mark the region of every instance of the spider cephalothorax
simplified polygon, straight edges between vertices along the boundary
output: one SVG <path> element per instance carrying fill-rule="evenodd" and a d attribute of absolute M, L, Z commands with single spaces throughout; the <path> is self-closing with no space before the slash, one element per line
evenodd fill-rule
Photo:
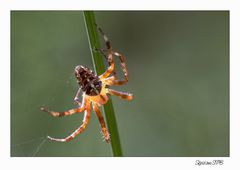
<path fill-rule="evenodd" d="M 96 49 L 103 55 L 104 55 L 108 62 L 109 66 L 105 72 L 98 77 L 93 71 L 86 67 L 79 65 L 75 67 L 75 75 L 78 83 L 80 87 L 77 92 L 74 101 L 78 106 L 76 109 L 71 109 L 67 111 L 62 112 L 50 111 L 42 106 L 41 110 L 46 112 L 53 116 L 58 117 L 70 115 L 84 111 L 85 111 L 82 125 L 66 138 L 62 139 L 53 138 L 48 136 L 50 140 L 62 142 L 68 142 L 85 129 L 89 119 L 90 115 L 90 105 L 91 103 L 94 111 L 95 111 L 101 126 L 102 132 L 105 140 L 109 143 L 110 141 L 110 136 L 108 132 L 103 118 L 99 109 L 99 107 L 105 104 L 108 100 L 107 94 L 114 95 L 127 100 L 132 100 L 132 94 L 127 93 L 118 91 L 108 88 L 110 86 L 115 86 L 122 85 L 128 82 L 128 74 L 125 63 L 123 55 L 117 52 L 113 51 L 110 42 L 107 37 L 98 26 L 98 29 L 102 35 L 105 41 L 107 48 L 107 50 L 100 49 Z M 114 65 L 113 56 L 115 56 L 119 58 L 124 75 L 124 80 L 117 80 L 116 73 L 114 69 Z M 82 103 L 78 99 L 81 89 L 83 93 L 82 98 Z M 107 52 L 107 54 L 104 53 Z"/>

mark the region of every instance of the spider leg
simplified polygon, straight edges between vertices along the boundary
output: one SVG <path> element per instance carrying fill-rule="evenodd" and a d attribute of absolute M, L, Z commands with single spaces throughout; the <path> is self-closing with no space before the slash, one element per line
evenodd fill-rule
<path fill-rule="evenodd" d="M 125 59 L 123 55 L 117 52 L 113 52 L 114 55 L 118 57 L 119 57 L 119 59 L 121 63 L 121 67 L 124 74 L 124 78 L 123 80 L 115 80 L 113 81 L 113 85 L 122 85 L 128 82 L 128 73 L 125 62 Z M 115 78 L 116 79 L 116 75 L 113 75 Z"/>
<path fill-rule="evenodd" d="M 105 72 L 101 75 L 98 77 L 101 79 L 107 78 L 114 70 L 114 63 L 112 58 L 112 54 L 109 54 L 108 60 L 109 66 Z"/>
<path fill-rule="evenodd" d="M 110 59 L 108 58 L 113 56 L 111 54 L 109 57 L 104 53 L 108 51 L 104 49 L 103 49 L 94 49 L 99 52 L 107 59 L 109 67 L 110 67 L 113 61 L 113 59 Z M 112 74 L 116 77 L 116 73 L 115 70 L 112 70 L 111 73 Z M 106 76 L 103 77 L 108 77 L 110 74 Z"/>
<path fill-rule="evenodd" d="M 103 116 L 102 116 L 100 111 L 96 103 L 93 103 L 93 108 L 96 113 L 101 126 L 102 132 L 105 139 L 108 144 L 110 141 L 110 136 L 106 128 L 106 127 Z"/>
<path fill-rule="evenodd" d="M 83 95 L 82 104 L 80 105 L 81 106 L 75 109 L 71 109 L 67 111 L 61 112 L 51 111 L 46 108 L 42 107 L 41 108 L 42 111 L 46 112 L 55 117 L 60 117 L 75 114 L 73 113 L 83 112 L 81 111 L 85 110 L 85 102 L 86 98 L 85 100 L 85 95 Z"/>
<path fill-rule="evenodd" d="M 109 76 L 113 71 L 114 73 L 114 65 L 112 53 L 112 49 L 111 44 L 108 38 L 104 33 L 100 27 L 96 24 L 96 26 L 99 32 L 100 32 L 104 39 L 107 49 L 108 50 L 95 49 L 101 52 L 105 57 L 108 61 L 109 66 L 107 70 L 101 75 L 98 77 L 103 78 L 105 78 Z M 105 56 L 104 51 L 107 51 L 108 53 L 108 57 L 106 57 L 106 54 Z"/>
<path fill-rule="evenodd" d="M 81 106 L 81 102 L 79 101 L 79 97 L 78 97 L 81 91 L 81 88 L 79 88 L 74 98 L 74 102 L 78 105 Z"/>
<path fill-rule="evenodd" d="M 117 91 L 112 89 L 106 88 L 107 93 L 108 93 L 112 95 L 114 95 L 126 100 L 132 100 L 133 99 L 133 95 L 129 93 Z"/>
<path fill-rule="evenodd" d="M 87 104 L 86 109 L 84 115 L 83 122 L 80 127 L 75 130 L 72 134 L 67 137 L 63 139 L 53 138 L 49 136 L 48 137 L 50 140 L 60 142 L 67 142 L 71 140 L 76 136 L 82 132 L 86 127 L 86 126 L 88 123 L 90 116 L 90 104 L 91 103 Z"/>
<path fill-rule="evenodd" d="M 97 51 L 101 53 L 105 58 L 106 59 L 107 59 L 109 67 L 110 65 L 111 67 L 111 62 L 108 58 L 108 56 L 104 53 L 108 51 L 109 50 L 101 49 L 94 49 Z M 112 75 L 113 73 L 114 77 L 116 77 L 116 73 L 114 69 L 111 73 Z"/>
<path fill-rule="evenodd" d="M 98 51 L 108 59 L 108 62 L 109 66 L 107 70 L 107 71 L 100 76 L 100 79 L 106 78 L 112 73 L 114 78 L 110 78 L 112 79 L 108 81 L 109 85 L 121 85 L 126 83 L 127 81 L 128 83 L 128 73 L 125 62 L 124 56 L 117 52 L 112 52 L 112 49 L 111 44 L 108 38 L 99 26 L 96 23 L 96 26 L 99 31 L 103 37 L 107 48 L 107 50 L 99 49 L 95 49 Z M 114 70 L 113 55 L 119 57 L 121 63 L 122 71 L 123 69 L 125 79 L 121 80 L 116 80 L 116 72 Z M 107 51 L 108 53 L 108 57 L 107 57 L 104 52 Z"/>
<path fill-rule="evenodd" d="M 99 31 L 103 37 L 107 48 L 110 52 L 111 51 L 111 47 L 112 49 L 111 44 L 108 38 L 100 27 L 96 24 L 96 26 Z"/>
<path fill-rule="evenodd" d="M 111 86 L 112 85 L 117 85 L 115 86 L 122 85 L 128 82 L 128 73 L 125 62 L 124 56 L 119 53 L 115 52 L 112 53 L 112 54 L 118 57 L 119 57 L 121 63 L 121 67 L 123 71 L 124 75 L 124 79 L 122 80 L 117 80 L 117 79 L 115 71 L 111 72 L 113 73 L 113 75 L 104 79 L 101 80 L 104 81 L 106 84 Z M 100 78 L 102 78 L 101 76 Z"/>
<path fill-rule="evenodd" d="M 94 49 L 93 50 L 93 51 L 100 52 L 105 58 L 106 59 L 108 60 L 108 56 L 104 53 L 108 51 L 104 49 L 100 49 L 96 48 Z"/>

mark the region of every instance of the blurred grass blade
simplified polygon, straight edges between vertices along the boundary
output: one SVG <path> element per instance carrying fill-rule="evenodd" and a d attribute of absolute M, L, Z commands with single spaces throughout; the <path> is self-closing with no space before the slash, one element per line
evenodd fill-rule
<path fill-rule="evenodd" d="M 105 71 L 103 59 L 104 57 L 99 54 L 96 50 L 91 50 L 94 49 L 101 49 L 97 31 L 95 24 L 96 23 L 94 15 L 95 14 L 91 11 L 83 11 L 84 15 L 85 23 L 88 35 L 89 44 L 95 71 L 96 71 L 97 75 L 101 74 Z M 110 134 L 112 151 L 114 156 L 123 156 L 121 147 L 120 142 L 120 140 L 115 115 L 111 99 L 110 97 L 109 100 L 104 106 L 103 105 L 108 128 Z"/>

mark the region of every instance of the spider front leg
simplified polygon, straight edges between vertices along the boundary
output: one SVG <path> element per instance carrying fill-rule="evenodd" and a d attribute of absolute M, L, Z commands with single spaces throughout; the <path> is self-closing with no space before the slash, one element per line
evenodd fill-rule
<path fill-rule="evenodd" d="M 113 69 L 109 71 L 109 67 L 108 70 L 105 73 L 100 76 L 100 79 L 106 83 L 106 84 L 111 86 L 114 85 L 119 86 L 117 85 L 122 85 L 128 82 L 128 73 L 125 62 L 125 59 L 123 55 L 117 52 L 111 52 L 111 54 L 109 54 L 108 63 L 110 68 L 112 64 L 114 64 L 113 62 L 112 55 L 114 55 L 118 57 L 121 63 L 121 67 L 123 71 L 124 75 L 124 79 L 122 80 L 117 80 L 116 73 L 114 70 L 114 67 Z M 98 50 L 103 54 L 101 55 L 107 56 L 104 53 L 105 50 L 101 49 Z M 108 77 L 108 76 L 112 73 L 112 76 Z"/>
<path fill-rule="evenodd" d="M 112 64 L 114 64 L 113 61 L 112 54 L 108 56 L 104 53 L 108 51 L 104 49 L 95 49 L 95 51 L 97 51 L 101 53 L 105 58 L 106 59 L 107 59 L 109 67 L 111 67 Z M 113 74 L 116 78 L 116 73 L 114 69 L 110 70 L 112 72 L 109 74 L 107 74 L 103 76 L 102 74 L 100 77 L 101 78 L 105 78 L 109 76 L 111 74 Z"/>
<path fill-rule="evenodd" d="M 122 80 L 117 80 L 116 74 L 113 74 L 113 76 L 111 76 L 105 79 L 104 82 L 106 82 L 106 84 L 111 86 L 114 85 L 122 85 L 128 82 L 128 73 L 125 62 L 125 59 L 123 55 L 117 52 L 112 52 L 113 54 L 114 55 L 118 57 L 119 57 L 121 63 L 121 67 L 123 71 L 124 75 L 124 79 Z"/>
<path fill-rule="evenodd" d="M 101 78 L 107 78 L 111 73 L 116 74 L 114 71 L 114 63 L 112 53 L 112 49 L 111 44 L 108 38 L 104 33 L 100 27 L 96 24 L 96 26 L 99 31 L 103 37 L 107 48 L 107 50 L 101 49 L 94 49 L 100 52 L 101 54 L 105 56 L 105 57 L 108 61 L 109 66 L 107 70 L 101 75 L 99 76 L 101 80 Z M 108 56 L 105 55 L 104 52 L 107 52 L 108 54 Z"/>
<path fill-rule="evenodd" d="M 84 115 L 83 122 L 79 128 L 75 130 L 72 134 L 67 137 L 63 139 L 53 138 L 49 136 L 48 135 L 48 139 L 53 140 L 51 141 L 63 142 L 67 142 L 71 140 L 76 136 L 82 132 L 83 132 L 83 131 L 86 127 L 86 126 L 88 123 L 90 116 L 90 105 L 89 100 L 87 106 L 86 104 L 86 109 Z"/>
<path fill-rule="evenodd" d="M 100 79 L 104 79 L 108 77 L 114 70 L 114 63 L 112 58 L 112 54 L 109 54 L 109 56 L 108 60 L 109 66 L 105 72 L 101 75 L 99 77 Z"/>
<path fill-rule="evenodd" d="M 96 113 L 101 126 L 102 132 L 103 135 L 107 143 L 111 142 L 110 141 L 110 136 L 106 128 L 105 122 L 103 116 L 102 116 L 100 111 L 97 105 L 98 104 L 93 103 L 93 108 Z"/>
<path fill-rule="evenodd" d="M 128 100 L 132 100 L 133 99 L 133 95 L 129 93 L 117 91 L 112 89 L 106 88 L 106 92 L 112 95 L 114 95 L 120 97 L 122 99 Z"/>
<path fill-rule="evenodd" d="M 75 114 L 73 113 L 83 112 L 81 111 L 85 110 L 85 102 L 86 98 L 85 100 L 85 95 L 83 95 L 82 104 L 79 105 L 81 106 L 75 109 L 71 109 L 67 111 L 61 112 L 51 111 L 46 108 L 42 107 L 41 108 L 42 111 L 46 112 L 55 117 L 60 117 Z"/>
<path fill-rule="evenodd" d="M 108 61 L 109 67 L 107 71 L 99 77 L 102 78 L 107 78 L 111 73 L 114 75 L 109 78 L 109 85 L 121 85 L 126 83 L 127 81 L 128 83 L 128 72 L 126 67 L 125 60 L 123 55 L 117 52 L 114 52 L 113 53 L 111 44 L 108 38 L 99 26 L 96 23 L 97 28 L 103 37 L 107 48 L 107 50 L 101 49 L 94 49 L 100 52 Z M 120 60 L 122 69 L 124 73 L 124 80 L 116 80 L 116 71 L 115 73 L 114 68 L 110 68 L 114 66 L 113 59 L 113 55 L 117 56 Z M 108 54 L 108 56 L 106 56 L 104 52 L 107 52 Z"/>
<path fill-rule="evenodd" d="M 108 60 L 108 56 L 104 53 L 108 51 L 104 49 L 100 49 L 96 48 L 92 50 L 95 52 L 98 52 L 105 57 L 106 60 Z"/>
<path fill-rule="evenodd" d="M 112 49 L 111 44 L 108 38 L 100 27 L 96 24 L 96 26 L 99 32 L 100 32 L 104 39 L 106 46 L 109 52 L 110 50 L 111 52 L 111 47 Z"/>

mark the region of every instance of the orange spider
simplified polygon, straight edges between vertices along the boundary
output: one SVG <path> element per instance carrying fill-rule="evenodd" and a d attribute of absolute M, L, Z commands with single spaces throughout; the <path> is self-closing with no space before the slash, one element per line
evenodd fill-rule
<path fill-rule="evenodd" d="M 49 136 L 48 137 L 51 141 L 66 142 L 72 140 L 75 136 L 79 134 L 85 129 L 89 119 L 90 115 L 90 105 L 92 102 L 93 109 L 96 113 L 101 126 L 101 129 L 105 140 L 108 144 L 110 141 L 110 136 L 106 127 L 103 117 L 100 112 L 99 107 L 107 103 L 108 99 L 107 94 L 115 95 L 123 99 L 130 100 L 133 98 L 132 94 L 126 93 L 107 88 L 110 86 L 117 85 L 122 85 L 128 82 L 128 72 L 126 68 L 126 65 L 124 61 L 124 56 L 117 52 L 113 51 L 110 42 L 107 37 L 99 27 L 97 27 L 99 31 L 103 37 L 106 44 L 107 50 L 95 49 L 107 58 L 109 66 L 105 72 L 102 75 L 98 76 L 91 70 L 89 68 L 79 65 L 75 67 L 75 75 L 78 83 L 80 87 L 77 92 L 74 101 L 78 106 L 78 108 L 62 112 L 50 111 L 42 106 L 41 110 L 46 112 L 55 117 L 65 116 L 80 112 L 85 111 L 84 115 L 83 122 L 79 128 L 78 128 L 71 134 L 65 138 L 61 139 L 53 138 Z M 113 56 L 119 57 L 121 63 L 121 67 L 124 73 L 124 80 L 117 80 L 115 71 L 114 70 L 114 65 Z M 81 90 L 83 91 L 82 98 L 82 103 L 80 102 L 78 97 Z M 108 52 L 106 57 L 105 52 Z"/>

